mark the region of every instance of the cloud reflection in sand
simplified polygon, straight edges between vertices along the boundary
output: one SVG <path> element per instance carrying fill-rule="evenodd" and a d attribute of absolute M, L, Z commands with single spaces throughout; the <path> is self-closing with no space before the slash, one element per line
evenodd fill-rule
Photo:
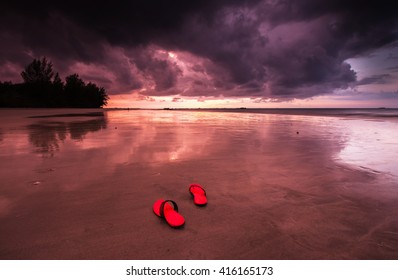
<path fill-rule="evenodd" d="M 133 111 L 106 111 L 104 115 L 82 116 L 58 116 L 42 118 L 26 119 L 24 125 L 2 134 L 1 154 L 7 158 L 8 166 L 28 175 L 27 170 L 40 170 L 53 169 L 62 176 L 64 182 L 59 184 L 69 189 L 77 188 L 88 182 L 94 182 L 110 174 L 119 166 L 138 164 L 150 167 L 179 162 L 193 162 L 205 159 L 229 158 L 240 161 L 242 166 L 254 161 L 250 157 L 264 155 L 268 160 L 272 159 L 276 165 L 288 164 L 290 158 L 299 156 L 302 160 L 315 161 L 330 156 L 343 161 L 367 167 L 368 162 L 372 163 L 380 159 L 382 163 L 376 162 L 377 167 L 386 166 L 390 171 L 396 167 L 392 159 L 397 153 L 396 144 L 397 135 L 388 134 L 391 129 L 391 123 L 379 123 L 353 119 L 347 120 L 338 118 L 303 116 L 214 112 L 131 110 Z M 25 176 L 27 182 L 35 181 L 37 176 Z M 52 162 L 51 157 L 58 158 Z M 35 155 L 42 155 L 38 159 Z M 79 181 L 74 179 L 79 176 Z"/>
<path fill-rule="evenodd" d="M 1 154 L 10 158 L 11 164 L 21 170 L 25 167 L 35 170 L 46 168 L 51 169 L 51 161 L 33 157 L 37 153 L 43 158 L 57 157 L 63 164 L 64 173 L 71 174 L 66 180 L 78 174 L 82 181 L 94 181 L 112 172 L 120 165 L 137 164 L 144 164 L 148 166 L 229 156 L 239 160 L 243 163 L 251 161 L 245 157 L 255 154 L 274 155 L 275 164 L 281 163 L 281 159 L 299 155 L 312 161 L 322 156 L 330 156 L 347 162 L 366 166 L 370 156 L 373 161 L 382 160 L 391 171 L 396 166 L 388 159 L 397 155 L 397 148 L 392 156 L 391 150 L 398 136 L 387 134 L 391 129 L 391 124 L 367 122 L 363 120 L 349 120 L 327 117 L 319 117 L 239 113 L 188 112 L 133 110 L 131 111 L 107 111 L 104 115 L 52 117 L 29 119 L 24 127 L 19 127 L 10 133 L 3 133 Z"/>

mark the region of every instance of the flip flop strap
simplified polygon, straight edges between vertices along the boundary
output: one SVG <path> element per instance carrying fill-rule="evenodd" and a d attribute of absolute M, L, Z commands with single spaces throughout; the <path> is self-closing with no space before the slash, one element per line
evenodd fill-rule
<path fill-rule="evenodd" d="M 190 192 L 192 188 L 195 187 L 202 189 L 204 193 L 204 195 L 206 195 L 206 191 L 200 186 L 195 184 L 192 184 L 189 189 L 190 189 Z"/>
<path fill-rule="evenodd" d="M 173 205 L 173 209 L 177 212 L 178 212 L 178 207 L 175 201 L 171 200 L 166 200 L 162 202 L 160 206 L 160 216 L 163 217 L 164 217 L 164 210 L 165 204 L 169 202 Z"/>

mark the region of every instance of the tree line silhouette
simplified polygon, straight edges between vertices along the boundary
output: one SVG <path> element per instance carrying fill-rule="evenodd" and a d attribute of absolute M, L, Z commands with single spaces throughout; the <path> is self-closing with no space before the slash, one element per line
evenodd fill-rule
<path fill-rule="evenodd" d="M 0 82 L 0 107 L 62 107 L 85 108 L 99 108 L 107 104 L 109 98 L 104 88 L 90 82 L 86 83 L 80 78 L 78 74 L 73 74 L 66 77 L 64 83 L 61 79 L 58 72 L 54 72 L 52 63 L 45 58 L 39 59 L 34 59 L 21 73 L 24 82 L 16 84 L 9 82 Z"/>

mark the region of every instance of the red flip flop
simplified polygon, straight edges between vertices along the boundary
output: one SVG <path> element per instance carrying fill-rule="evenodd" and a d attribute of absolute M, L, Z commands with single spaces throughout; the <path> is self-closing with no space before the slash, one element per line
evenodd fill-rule
<path fill-rule="evenodd" d="M 194 199 L 194 203 L 199 206 L 203 206 L 207 204 L 207 198 L 205 190 L 198 184 L 191 184 L 189 188 L 189 190 Z"/>
<path fill-rule="evenodd" d="M 156 215 L 160 217 L 165 218 L 166 222 L 172 227 L 176 227 L 174 228 L 180 227 L 184 225 L 185 221 L 184 217 L 178 213 L 178 207 L 176 203 L 172 200 L 166 200 L 160 199 L 155 202 L 153 206 L 153 210 Z"/>

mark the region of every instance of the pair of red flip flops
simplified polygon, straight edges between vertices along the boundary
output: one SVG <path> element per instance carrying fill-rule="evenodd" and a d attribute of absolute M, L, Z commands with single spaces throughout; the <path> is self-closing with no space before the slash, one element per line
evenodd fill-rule
<path fill-rule="evenodd" d="M 154 213 L 158 216 L 164 218 L 169 225 L 176 228 L 184 225 L 185 221 L 184 217 L 178 213 L 178 207 L 175 201 L 171 200 L 167 200 L 159 199 L 154 203 L 153 208 Z M 190 184 L 189 191 L 193 197 L 194 203 L 199 206 L 203 206 L 207 204 L 207 198 L 205 190 L 200 185 L 196 184 Z"/>

